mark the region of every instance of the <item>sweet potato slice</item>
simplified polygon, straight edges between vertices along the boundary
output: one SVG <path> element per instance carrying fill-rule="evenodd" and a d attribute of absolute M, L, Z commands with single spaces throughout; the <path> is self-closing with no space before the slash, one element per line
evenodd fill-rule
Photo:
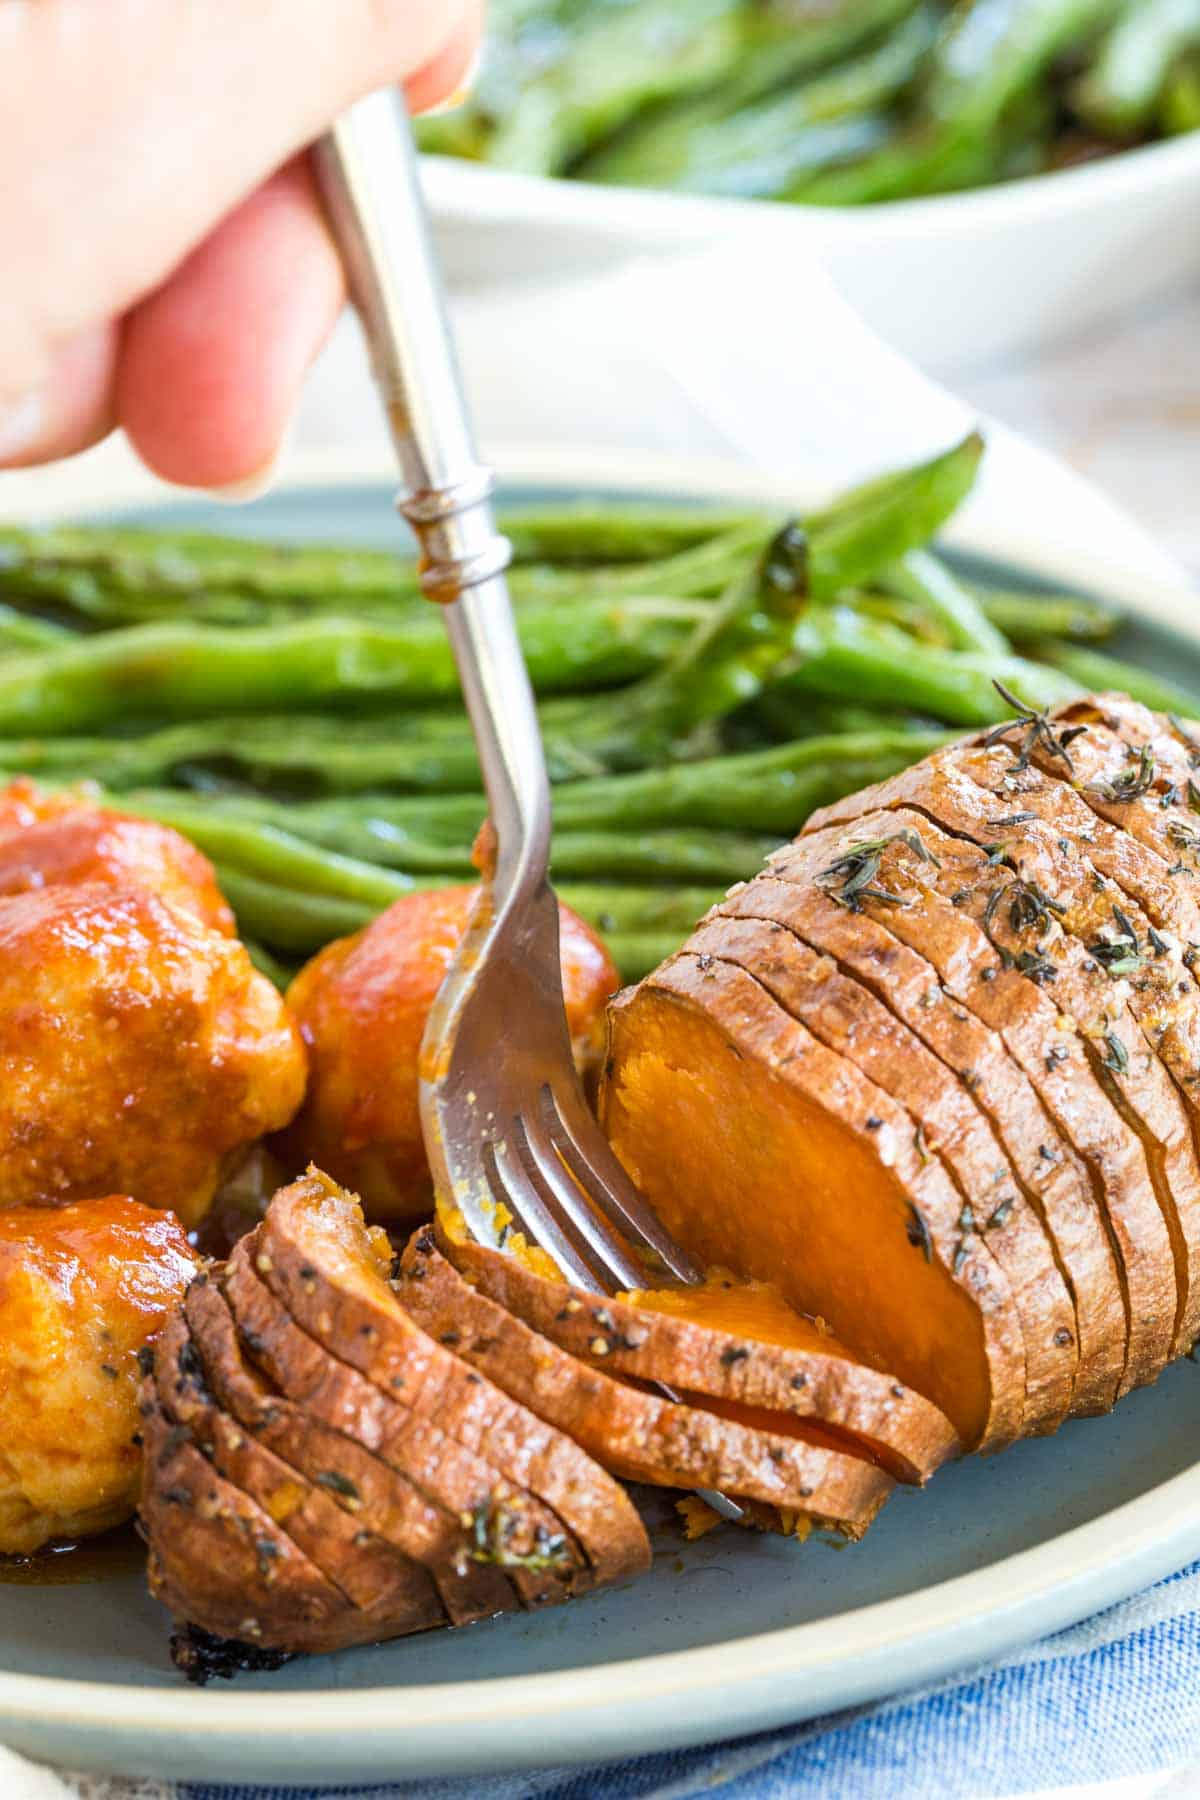
<path fill-rule="evenodd" d="M 728 1494 L 814 1515 L 857 1537 L 868 1527 L 894 1485 L 891 1477 L 872 1463 L 782 1433 L 765 1431 L 628 1386 L 580 1363 L 468 1284 L 438 1250 L 432 1230 L 424 1227 L 411 1238 L 400 1260 L 395 1285 L 405 1304 L 435 1334 L 451 1328 L 458 1336 L 461 1355 L 528 1407 L 566 1432 L 598 1460 L 625 1478 L 671 1487 L 720 1487 Z"/>
<path fill-rule="evenodd" d="M 429 1573 L 371 1530 L 358 1493 L 351 1497 L 327 1479 L 325 1486 L 316 1486 L 275 1455 L 218 1404 L 209 1387 L 203 1345 L 196 1342 L 182 1313 L 175 1314 L 155 1348 L 155 1382 L 160 1403 L 172 1422 L 200 1446 L 217 1472 L 257 1503 L 278 1527 L 371 1622 L 380 1640 L 447 1623 L 447 1615 Z"/>
<path fill-rule="evenodd" d="M 459 1357 L 452 1325 L 444 1345 L 419 1327 L 389 1288 L 377 1250 L 391 1254 L 381 1234 L 367 1234 L 358 1202 L 315 1172 L 278 1192 L 254 1237 L 254 1271 L 309 1336 L 419 1416 L 431 1420 L 465 1448 L 473 1450 L 513 1485 L 541 1499 L 586 1551 L 598 1582 L 628 1576 L 648 1566 L 650 1551 L 645 1529 L 627 1493 L 569 1435 L 553 1428 Z"/>
<path fill-rule="evenodd" d="M 1200 906 L 1192 886 L 1176 865 L 1186 860 L 1186 841 L 1196 827 L 1187 818 L 1190 753 L 1183 744 L 1157 733 L 1163 722 L 1141 708 L 1134 708 L 1135 722 L 1128 726 L 1129 742 L 1115 738 L 1112 729 L 1096 720 L 1070 742 L 1069 753 L 1079 773 L 1073 776 L 1057 758 L 1034 750 L 1031 762 L 1022 768 L 1018 744 L 1003 741 L 989 745 L 974 740 L 938 754 L 941 762 L 958 770 L 993 795 L 999 818 L 1030 812 L 1140 906 L 1158 929 L 1179 942 L 1167 944 L 1169 955 L 1200 939 Z M 1143 729 L 1152 734 L 1159 774 L 1146 793 L 1118 804 L 1091 792 L 1091 784 L 1130 773 L 1129 746 Z M 1136 782 L 1141 776 L 1140 759 L 1134 770 Z M 1124 728 L 1125 707 L 1116 715 Z M 1164 805 L 1173 786 L 1177 797 Z"/>
<path fill-rule="evenodd" d="M 1200 1062 L 1200 991 L 1180 966 L 1173 977 L 1168 959 L 1149 954 L 1148 922 L 1138 906 L 1055 831 L 1021 811 L 997 815 L 995 798 L 952 761 L 934 756 L 888 785 L 895 806 L 915 808 L 939 827 L 933 847 L 941 863 L 927 881 L 978 921 L 1016 967 L 1051 989 L 1059 1006 L 1076 1020 L 1099 1079 L 1141 1138 L 1172 1249 L 1177 1291 L 1173 1344 L 1189 1348 L 1200 1326 L 1200 1168 L 1194 1131 L 1197 1119 L 1190 1082 Z M 860 802 L 875 817 L 868 792 Z"/>
<path fill-rule="evenodd" d="M 481 1469 L 463 1499 L 470 1501 L 457 1513 L 430 1496 L 407 1467 L 374 1456 L 348 1433 L 328 1425 L 313 1408 L 295 1403 L 283 1392 L 270 1392 L 258 1374 L 242 1362 L 237 1330 L 227 1302 L 216 1285 L 189 1293 L 188 1313 L 210 1347 L 210 1368 L 215 1389 L 226 1407 L 301 1478 L 334 1492 L 374 1533 L 429 1570 L 450 1623 L 460 1625 L 516 1608 L 519 1596 L 505 1569 L 475 1560 L 474 1522 L 503 1518 L 519 1526 L 520 1505 L 492 1472 Z"/>
<path fill-rule="evenodd" d="M 931 964 L 867 915 L 835 904 L 818 886 L 782 881 L 767 872 L 735 892 L 715 910 L 723 916 L 759 918 L 784 927 L 813 949 L 826 955 L 892 1011 L 961 1082 L 970 1099 L 991 1126 L 1003 1150 L 990 1183 L 971 1203 L 993 1243 L 1010 1229 L 1012 1179 L 1043 1220 L 1073 1295 L 1079 1358 L 1071 1412 L 1087 1414 L 1110 1410 L 1124 1366 L 1128 1327 L 1117 1263 L 1086 1167 L 1056 1125 L 1034 1087 L 999 1036 L 964 1006 L 947 1002 Z"/>
<path fill-rule="evenodd" d="M 929 1156 L 941 1160 L 961 1198 L 960 1227 L 965 1234 L 976 1232 L 975 1205 L 983 1195 L 990 1202 L 997 1172 L 1007 1167 L 1001 1148 L 961 1084 L 892 1014 L 854 981 L 843 976 L 831 959 L 817 955 L 780 927 L 752 919 L 720 916 L 704 921 L 687 941 L 686 950 L 731 962 L 755 976 L 787 1012 L 830 1049 L 838 1052 L 912 1113 Z M 979 1234 L 982 1256 L 993 1258 L 1009 1284 L 1022 1330 L 1025 1359 L 1025 1396 L 1021 1423 L 1025 1435 L 1055 1431 L 1068 1414 L 1078 1357 L 1073 1306 L 1044 1229 L 1022 1193 L 1005 1178 L 1013 1204 L 1003 1232 Z"/>
<path fill-rule="evenodd" d="M 1156 1379 L 1170 1350 L 1176 1306 L 1174 1263 L 1169 1234 L 1152 1181 L 1141 1137 L 1127 1120 L 1094 1047 L 1091 1056 L 1075 1022 L 1028 973 L 1006 963 L 984 925 L 991 895 L 1012 878 L 1007 871 L 991 868 L 978 850 L 972 854 L 989 879 L 982 898 L 963 859 L 972 853 L 937 831 L 922 814 L 897 809 L 868 815 L 849 826 L 811 832 L 780 853 L 773 866 L 778 875 L 808 884 L 828 882 L 831 867 L 861 842 L 888 840 L 880 853 L 879 890 L 896 898 L 885 902 L 867 894 L 854 897 L 897 938 L 919 951 L 937 970 L 946 994 L 999 1032 L 1045 1100 L 1057 1122 L 1091 1168 L 1109 1232 L 1120 1259 L 1130 1332 L 1120 1390 Z M 946 897 L 939 887 L 940 876 L 958 857 L 963 884 Z M 992 929 L 1010 956 L 1025 953 L 1018 940 L 1011 949 L 1004 943 L 1006 916 L 998 905 Z M 925 850 L 916 855 L 902 834 L 920 836 Z M 945 859 L 941 870 L 923 859 L 930 852 Z"/>
<path fill-rule="evenodd" d="M 221 1637 L 253 1645 L 302 1652 L 324 1652 L 369 1640 L 373 1627 L 276 1524 L 267 1512 L 215 1470 L 192 1442 L 181 1438 L 147 1384 L 143 1424 L 145 1475 L 138 1515 L 149 1547 L 148 1576 L 151 1592 L 178 1618 Z"/>
<path fill-rule="evenodd" d="M 1120 694 L 1101 694 L 1066 705 L 1054 714 L 1055 729 L 1078 730 L 1068 741 L 1078 796 L 1096 818 L 1157 853 L 1175 875 L 1173 889 L 1194 916 L 1200 904 L 1189 890 L 1189 878 L 1199 869 L 1200 833 L 1189 781 L 1195 789 L 1200 761 L 1200 737 L 1184 723 L 1152 711 Z M 1199 935 L 1191 922 L 1181 926 L 1181 935 L 1194 941 Z"/>
<path fill-rule="evenodd" d="M 418 1418 L 305 1335 L 252 1272 L 247 1259 L 234 1256 L 223 1277 L 223 1295 L 243 1343 L 274 1384 L 314 1427 L 325 1460 L 340 1449 L 335 1432 L 353 1442 L 351 1461 L 374 1492 L 381 1479 L 375 1461 L 393 1470 L 423 1503 L 415 1518 L 412 1496 L 405 1496 L 407 1518 L 396 1515 L 394 1528 L 409 1548 L 440 1570 L 439 1580 L 453 1613 L 467 1604 L 481 1617 L 513 1604 L 498 1577 L 505 1577 L 524 1606 L 532 1608 L 560 1602 L 595 1585 L 586 1554 L 551 1511 L 425 1419 Z M 478 1566 L 481 1551 L 495 1556 L 497 1568 Z M 446 1575 L 447 1545 L 451 1546 L 452 1589 Z"/>
<path fill-rule="evenodd" d="M 1018 1431 L 1024 1396 L 1024 1352 L 1007 1282 L 962 1222 L 962 1201 L 945 1172 L 927 1152 L 915 1119 L 852 1065 L 820 1044 L 743 971 L 712 959 L 680 954 L 619 1000 L 611 1010 L 610 1058 L 602 1103 L 606 1128 L 617 1153 L 671 1231 L 707 1265 L 725 1267 L 746 1278 L 773 1280 L 798 1310 L 821 1315 L 856 1352 L 940 1406 L 966 1447 L 1000 1447 Z"/>
<path fill-rule="evenodd" d="M 867 1455 L 901 1482 L 922 1484 L 959 1446 L 949 1421 L 926 1399 L 862 1362 L 818 1324 L 794 1311 L 771 1286 L 716 1277 L 702 1285 L 603 1298 L 538 1274 L 516 1256 L 441 1235 L 440 1248 L 473 1287 L 574 1357 L 616 1376 L 670 1384 L 684 1395 L 723 1400 L 775 1417 L 770 1429 L 786 1429 L 787 1415 L 818 1423 L 828 1431 L 831 1447 Z"/>

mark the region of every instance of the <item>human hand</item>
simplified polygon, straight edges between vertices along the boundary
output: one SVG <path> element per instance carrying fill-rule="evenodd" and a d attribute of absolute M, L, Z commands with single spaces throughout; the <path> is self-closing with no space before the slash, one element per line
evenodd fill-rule
<path fill-rule="evenodd" d="M 72 455 L 121 425 L 148 466 L 176 483 L 214 487 L 248 483 L 272 464 L 309 365 L 330 331 L 345 294 L 340 264 L 323 220 L 302 151 L 351 101 L 384 84 L 403 82 L 414 111 L 448 98 L 467 76 L 478 40 L 482 0 L 0 0 L 0 469 Z"/>

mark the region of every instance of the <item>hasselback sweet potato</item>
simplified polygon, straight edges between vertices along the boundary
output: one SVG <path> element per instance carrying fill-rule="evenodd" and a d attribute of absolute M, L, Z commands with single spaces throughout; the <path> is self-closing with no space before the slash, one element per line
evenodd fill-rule
<path fill-rule="evenodd" d="M 408 1242 L 397 1269 L 396 1286 L 405 1304 L 431 1332 L 454 1331 L 460 1355 L 520 1401 L 565 1432 L 604 1465 L 627 1478 L 672 1487 L 721 1487 L 729 1494 L 813 1515 L 857 1537 L 869 1525 L 893 1486 L 892 1478 L 874 1464 L 778 1431 L 772 1433 L 634 1388 L 584 1366 L 468 1284 L 441 1254 L 431 1228 L 421 1228 Z"/>
<path fill-rule="evenodd" d="M 935 1406 L 888 1375 L 863 1364 L 825 1328 L 795 1312 L 772 1286 L 713 1275 L 703 1286 L 646 1291 L 610 1300 L 538 1274 L 519 1257 L 442 1233 L 439 1245 L 463 1276 L 483 1294 L 573 1356 L 614 1376 L 668 1383 L 685 1397 L 715 1398 L 768 1415 L 784 1415 L 775 1424 L 785 1430 L 787 1414 L 821 1426 L 833 1447 L 869 1456 L 901 1482 L 922 1483 L 959 1447 L 951 1425 Z"/>
<path fill-rule="evenodd" d="M 164 1414 L 151 1388 L 144 1402 L 143 1435 L 146 1476 L 138 1512 L 148 1545 L 148 1580 L 152 1592 L 176 1618 L 224 1638 L 258 1647 L 274 1647 L 297 1652 L 325 1652 L 369 1639 L 373 1627 L 256 1502 L 224 1478 Z"/>
<path fill-rule="evenodd" d="M 1072 839 L 1025 804 L 1015 807 L 1001 780 L 999 793 L 973 778 L 979 754 L 949 752 L 932 757 L 879 790 L 870 790 L 836 811 L 839 817 L 879 803 L 917 807 L 946 831 L 987 848 L 989 864 L 1013 877 L 1001 885 L 998 908 L 988 899 L 992 920 L 1007 921 L 1011 933 L 1038 957 L 1059 1002 L 1079 1020 L 1085 1035 L 1104 1040 L 1103 1077 L 1119 1092 L 1141 1133 L 1172 1243 L 1177 1287 L 1176 1348 L 1189 1348 L 1200 1329 L 1200 1180 L 1195 1135 L 1200 1109 L 1192 1078 L 1200 1064 L 1200 991 L 1166 941 L 1156 953 L 1150 943 L 1151 924 L 1135 898 L 1109 878 L 1091 858 L 1091 830 Z"/>
<path fill-rule="evenodd" d="M 1021 1193 L 1041 1218 L 1073 1294 L 1079 1360 L 1071 1412 L 1102 1413 L 1113 1405 L 1125 1361 L 1126 1311 L 1115 1257 L 1087 1170 L 999 1034 L 958 1003 L 948 1001 L 932 964 L 863 911 L 855 913 L 834 902 L 817 885 L 782 881 L 767 873 L 735 891 L 715 910 L 723 916 L 759 918 L 784 927 L 815 950 L 824 953 L 907 1026 L 956 1078 L 993 1130 L 1004 1152 L 989 1187 L 972 1200 L 973 1211 L 986 1220 L 993 1242 L 1011 1228 L 1013 1189 Z"/>
<path fill-rule="evenodd" d="M 961 1197 L 961 1216 L 973 1227 L 976 1203 L 990 1204 L 997 1184 L 1011 1194 L 1012 1206 L 1004 1231 L 980 1236 L 981 1252 L 995 1261 L 1010 1286 L 1024 1341 L 1025 1395 L 1020 1428 L 1027 1434 L 1055 1431 L 1068 1413 L 1078 1361 L 1074 1309 L 1042 1224 L 1014 1183 L 998 1142 L 960 1083 L 892 1014 L 855 982 L 843 976 L 831 959 L 817 955 L 776 924 L 720 915 L 701 924 L 688 940 L 687 950 L 734 963 L 754 975 L 787 1012 L 830 1049 L 845 1057 L 894 1099 L 907 1106 L 921 1131 L 927 1155 L 943 1164 Z"/>
<path fill-rule="evenodd" d="M 783 852 L 773 866 L 785 879 L 838 885 L 837 866 L 863 843 L 881 843 L 875 886 L 896 898 L 887 903 L 862 895 L 864 908 L 898 938 L 918 949 L 936 968 L 946 994 L 998 1030 L 1091 1170 L 1096 1198 L 1120 1258 L 1130 1330 L 1120 1391 L 1156 1378 L 1170 1349 L 1176 1305 L 1174 1260 L 1167 1226 L 1150 1173 L 1146 1149 L 1108 1077 L 1118 1072 L 1098 1067 L 1105 1049 L 1087 1040 L 1057 998 L 1057 983 L 1041 982 L 1042 971 L 1011 926 L 1007 909 L 991 899 L 1013 880 L 1011 872 L 992 866 L 981 851 L 945 838 L 923 815 L 898 808 L 872 813 L 846 826 L 811 831 Z M 941 874 L 952 867 L 960 884 L 942 893 Z M 922 853 L 915 853 L 905 833 L 922 839 Z M 1139 1081 L 1147 1071 L 1141 1059 L 1130 1071 Z M 941 868 L 926 859 L 946 853 Z"/>
<path fill-rule="evenodd" d="M 588 1589 L 594 1581 L 586 1554 L 547 1507 L 510 1483 L 484 1461 L 386 1395 L 301 1332 L 236 1251 L 220 1285 L 243 1344 L 305 1422 L 308 1435 L 290 1449 L 295 1436 L 283 1429 L 290 1453 L 317 1479 L 332 1463 L 351 1475 L 378 1527 L 432 1571 L 454 1623 L 509 1609 L 518 1601 L 529 1608 L 555 1603 Z M 477 1555 L 488 1547 L 507 1552 L 491 1566 Z"/>
<path fill-rule="evenodd" d="M 217 1284 L 188 1293 L 189 1322 L 209 1347 L 208 1373 L 221 1399 L 233 1416 L 304 1480 L 337 1495 L 380 1536 L 428 1571 L 450 1623 L 463 1624 L 514 1608 L 518 1599 L 502 1570 L 472 1561 L 473 1529 L 458 1513 L 430 1498 L 405 1470 L 370 1456 L 348 1433 L 329 1426 L 314 1409 L 296 1405 L 280 1391 L 264 1393 L 262 1383 L 243 1365 L 233 1319 Z M 491 1516 L 498 1481 L 485 1476 L 474 1485 L 468 1516 Z"/>
<path fill-rule="evenodd" d="M 597 1582 L 627 1576 L 648 1566 L 650 1552 L 645 1530 L 628 1494 L 569 1435 L 552 1427 L 461 1358 L 452 1325 L 446 1343 L 436 1342 L 401 1305 L 384 1279 L 392 1256 L 384 1234 L 367 1232 L 358 1203 L 327 1179 L 313 1173 L 279 1191 L 254 1235 L 253 1270 L 309 1336 L 417 1415 L 433 1421 L 450 1438 L 479 1455 L 508 1482 L 541 1500 L 585 1549 Z"/>
<path fill-rule="evenodd" d="M 615 1003 L 602 1105 L 606 1127 L 617 1153 L 673 1233 L 707 1265 L 729 1268 L 743 1277 L 775 1280 L 798 1310 L 820 1314 L 857 1353 L 931 1399 L 950 1419 L 965 1447 L 999 1447 L 1018 1431 L 1024 1399 L 1024 1352 L 1008 1285 L 967 1226 L 960 1197 L 942 1168 L 929 1156 L 914 1118 L 851 1065 L 818 1043 L 744 971 L 712 959 L 680 954 Z"/>
<path fill-rule="evenodd" d="M 343 1493 L 330 1481 L 317 1485 L 278 1457 L 219 1405 L 208 1385 L 203 1346 L 196 1343 L 182 1314 L 173 1319 L 156 1347 L 155 1382 L 160 1405 L 179 1433 L 188 1433 L 220 1475 L 256 1502 L 351 1604 L 365 1613 L 380 1639 L 443 1624 L 448 1617 L 429 1573 L 372 1531 L 360 1497 L 352 1508 Z"/>

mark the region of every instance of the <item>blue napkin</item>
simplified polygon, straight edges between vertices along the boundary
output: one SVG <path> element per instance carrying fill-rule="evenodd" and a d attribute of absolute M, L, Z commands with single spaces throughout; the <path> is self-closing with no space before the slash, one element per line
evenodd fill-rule
<path fill-rule="evenodd" d="M 692 1800 L 802 1800 L 925 1800 L 987 1800 L 1063 1784 L 1107 1780 L 1195 1766 L 1196 1787 L 1180 1786 L 1178 1792 L 1200 1792 L 1200 1562 L 1128 1601 L 994 1663 L 923 1690 L 779 1731 L 707 1747 L 588 1767 L 314 1790 L 182 1783 L 175 1800 L 417 1800 Z"/>

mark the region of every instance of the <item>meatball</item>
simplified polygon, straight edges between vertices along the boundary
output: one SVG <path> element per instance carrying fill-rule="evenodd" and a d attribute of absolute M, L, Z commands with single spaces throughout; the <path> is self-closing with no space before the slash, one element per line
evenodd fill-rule
<path fill-rule="evenodd" d="M 421 1216 L 431 1207 L 430 1182 L 419 1122 L 419 1049 L 428 1014 L 465 926 L 476 888 L 459 887 L 404 896 L 363 931 L 326 947 L 296 976 L 287 996 L 309 1049 L 310 1077 L 305 1104 L 279 1149 L 297 1167 L 311 1161 L 360 1195 L 370 1217 L 403 1220 Z M 603 944 L 573 912 L 560 906 L 561 963 L 569 1024 L 578 1065 L 586 1072 L 603 1050 L 605 1002 L 620 980 Z"/>
<path fill-rule="evenodd" d="M 0 900 L 0 1206 L 69 1200 L 101 1192 L 125 1192 L 148 1205 L 173 1209 L 189 1227 L 203 1214 L 233 1151 L 288 1122 L 303 1097 L 305 1054 L 297 1029 L 274 986 L 254 970 L 241 943 L 209 929 L 189 913 L 145 890 L 87 884 L 43 889 Z"/>
<path fill-rule="evenodd" d="M 170 1214 L 151 1211 L 123 1195 L 50 1208 L 18 1207 L 0 1213 L 0 1553 L 30 1554 L 53 1539 L 72 1539 L 105 1530 L 130 1517 L 138 1496 L 141 1458 L 137 1443 L 139 1374 L 137 1352 L 153 1337 L 181 1297 L 197 1266 L 182 1229 Z"/>
<path fill-rule="evenodd" d="M 0 795 L 0 896 L 59 886 L 98 882 L 118 888 L 141 887 L 164 898 L 226 936 L 234 932 L 233 914 L 216 885 L 214 870 L 206 857 L 177 832 L 150 821 L 87 805 L 20 822 L 14 830 L 8 826 L 13 810 L 11 789 Z"/>

